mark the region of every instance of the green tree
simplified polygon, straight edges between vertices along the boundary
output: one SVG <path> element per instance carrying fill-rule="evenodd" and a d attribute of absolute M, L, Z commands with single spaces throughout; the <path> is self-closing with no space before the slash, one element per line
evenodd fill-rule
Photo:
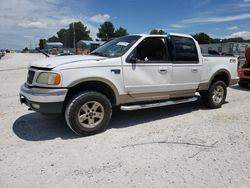
<path fill-rule="evenodd" d="M 74 32 L 75 34 L 75 41 L 76 43 L 81 40 L 92 40 L 92 39 L 89 34 L 90 34 L 90 29 L 89 31 L 85 25 L 81 22 L 74 22 L 76 23 L 72 23 L 69 25 L 69 29 L 66 31 L 64 31 L 65 38 L 63 42 L 65 47 L 70 47 L 71 49 L 74 45 Z"/>
<path fill-rule="evenodd" d="M 214 43 L 212 38 L 208 35 L 204 33 L 198 33 L 200 34 L 196 34 L 192 36 L 197 40 L 199 44 L 207 44 Z"/>
<path fill-rule="evenodd" d="M 218 43 L 236 42 L 237 44 L 237 42 L 241 43 L 246 42 L 246 43 L 250 42 L 250 40 L 246 40 L 240 37 L 231 38 L 221 39 L 216 38 L 212 38 L 208 35 L 205 33 L 199 33 L 192 36 L 197 40 L 199 44 L 203 44 Z"/>
<path fill-rule="evenodd" d="M 46 41 L 51 42 L 60 42 L 59 38 L 55 37 L 57 36 L 53 36 L 47 39 L 49 40 Z"/>
<path fill-rule="evenodd" d="M 111 38 L 115 37 L 115 32 L 114 34 L 115 29 L 112 23 L 110 22 L 104 22 L 101 26 L 100 24 L 99 32 L 97 34 L 98 37 L 103 40 L 109 40 Z"/>
<path fill-rule="evenodd" d="M 46 40 L 47 39 L 40 39 L 39 42 L 39 49 L 42 50 L 45 48 Z"/>
<path fill-rule="evenodd" d="M 66 29 L 62 29 L 58 31 L 57 34 L 58 37 L 60 42 L 62 42 L 64 45 L 66 42 L 66 37 L 68 30 Z"/>
<path fill-rule="evenodd" d="M 167 34 L 165 31 L 161 30 L 153 29 L 153 31 L 152 29 L 150 33 L 151 35 L 155 34 L 158 35 L 156 34 L 163 35 Z"/>
<path fill-rule="evenodd" d="M 120 37 L 128 35 L 128 33 L 126 29 L 121 27 L 115 31 L 114 36 L 116 37 Z"/>
<path fill-rule="evenodd" d="M 240 37 L 235 37 L 237 38 L 233 38 L 223 39 L 223 42 L 241 42 L 239 43 L 247 42 L 247 40 L 244 40 L 244 39 Z"/>
<path fill-rule="evenodd" d="M 69 24 L 69 29 L 61 29 L 57 32 L 57 36 L 59 37 L 53 36 L 51 37 L 46 41 L 51 42 L 62 42 L 64 46 L 65 47 L 69 48 L 73 48 L 74 44 L 74 33 L 75 35 L 75 40 L 76 44 L 79 40 L 92 40 L 92 38 L 90 36 L 90 30 L 81 22 L 76 22 Z"/>

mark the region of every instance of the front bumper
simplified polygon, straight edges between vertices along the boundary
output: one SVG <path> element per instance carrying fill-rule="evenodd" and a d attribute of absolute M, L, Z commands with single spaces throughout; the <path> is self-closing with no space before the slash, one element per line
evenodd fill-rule
<path fill-rule="evenodd" d="M 25 84 L 21 86 L 20 97 L 20 102 L 25 104 L 33 110 L 41 113 L 50 114 L 55 114 L 62 113 L 64 101 L 66 97 L 68 90 L 69 89 L 56 89 L 36 88 L 31 88 L 27 87 Z"/>
<path fill-rule="evenodd" d="M 250 79 L 240 78 L 239 82 L 245 84 L 250 84 Z"/>

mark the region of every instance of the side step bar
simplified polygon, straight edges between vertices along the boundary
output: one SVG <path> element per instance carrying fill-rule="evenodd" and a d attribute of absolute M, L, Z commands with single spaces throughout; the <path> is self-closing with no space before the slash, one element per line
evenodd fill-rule
<path fill-rule="evenodd" d="M 153 108 L 157 107 L 173 105 L 178 104 L 193 102 L 198 100 L 198 97 L 193 97 L 189 98 L 176 100 L 171 100 L 154 103 L 148 104 L 133 105 L 127 106 L 121 106 L 120 109 L 124 111 L 140 110 L 141 109 Z"/>

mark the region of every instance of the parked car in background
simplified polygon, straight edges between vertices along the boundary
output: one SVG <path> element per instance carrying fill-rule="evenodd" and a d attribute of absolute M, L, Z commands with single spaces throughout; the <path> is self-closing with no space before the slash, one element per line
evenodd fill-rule
<path fill-rule="evenodd" d="M 0 59 L 7 53 L 4 51 L 0 51 Z"/>
<path fill-rule="evenodd" d="M 73 55 L 73 53 L 72 53 L 68 51 L 69 52 L 63 52 L 58 54 L 57 56 L 64 56 Z"/>
<path fill-rule="evenodd" d="M 249 47 L 246 51 L 245 55 L 246 59 L 246 61 L 244 65 L 243 66 L 239 65 L 238 72 L 240 80 L 239 81 L 239 86 L 242 87 L 247 87 L 250 83 L 250 49 Z"/>
<path fill-rule="evenodd" d="M 96 49 L 105 43 L 106 42 L 100 41 L 94 41 L 80 40 L 79 43 L 78 41 L 76 45 L 77 49 L 77 54 L 80 55 L 87 55 L 92 52 L 92 51 Z"/>

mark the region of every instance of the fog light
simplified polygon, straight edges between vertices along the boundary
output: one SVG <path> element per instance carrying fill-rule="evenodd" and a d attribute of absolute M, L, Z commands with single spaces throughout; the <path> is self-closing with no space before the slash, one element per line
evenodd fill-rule
<path fill-rule="evenodd" d="M 32 108 L 37 109 L 41 108 L 40 107 L 40 105 L 35 103 L 33 103 L 31 104 Z"/>

